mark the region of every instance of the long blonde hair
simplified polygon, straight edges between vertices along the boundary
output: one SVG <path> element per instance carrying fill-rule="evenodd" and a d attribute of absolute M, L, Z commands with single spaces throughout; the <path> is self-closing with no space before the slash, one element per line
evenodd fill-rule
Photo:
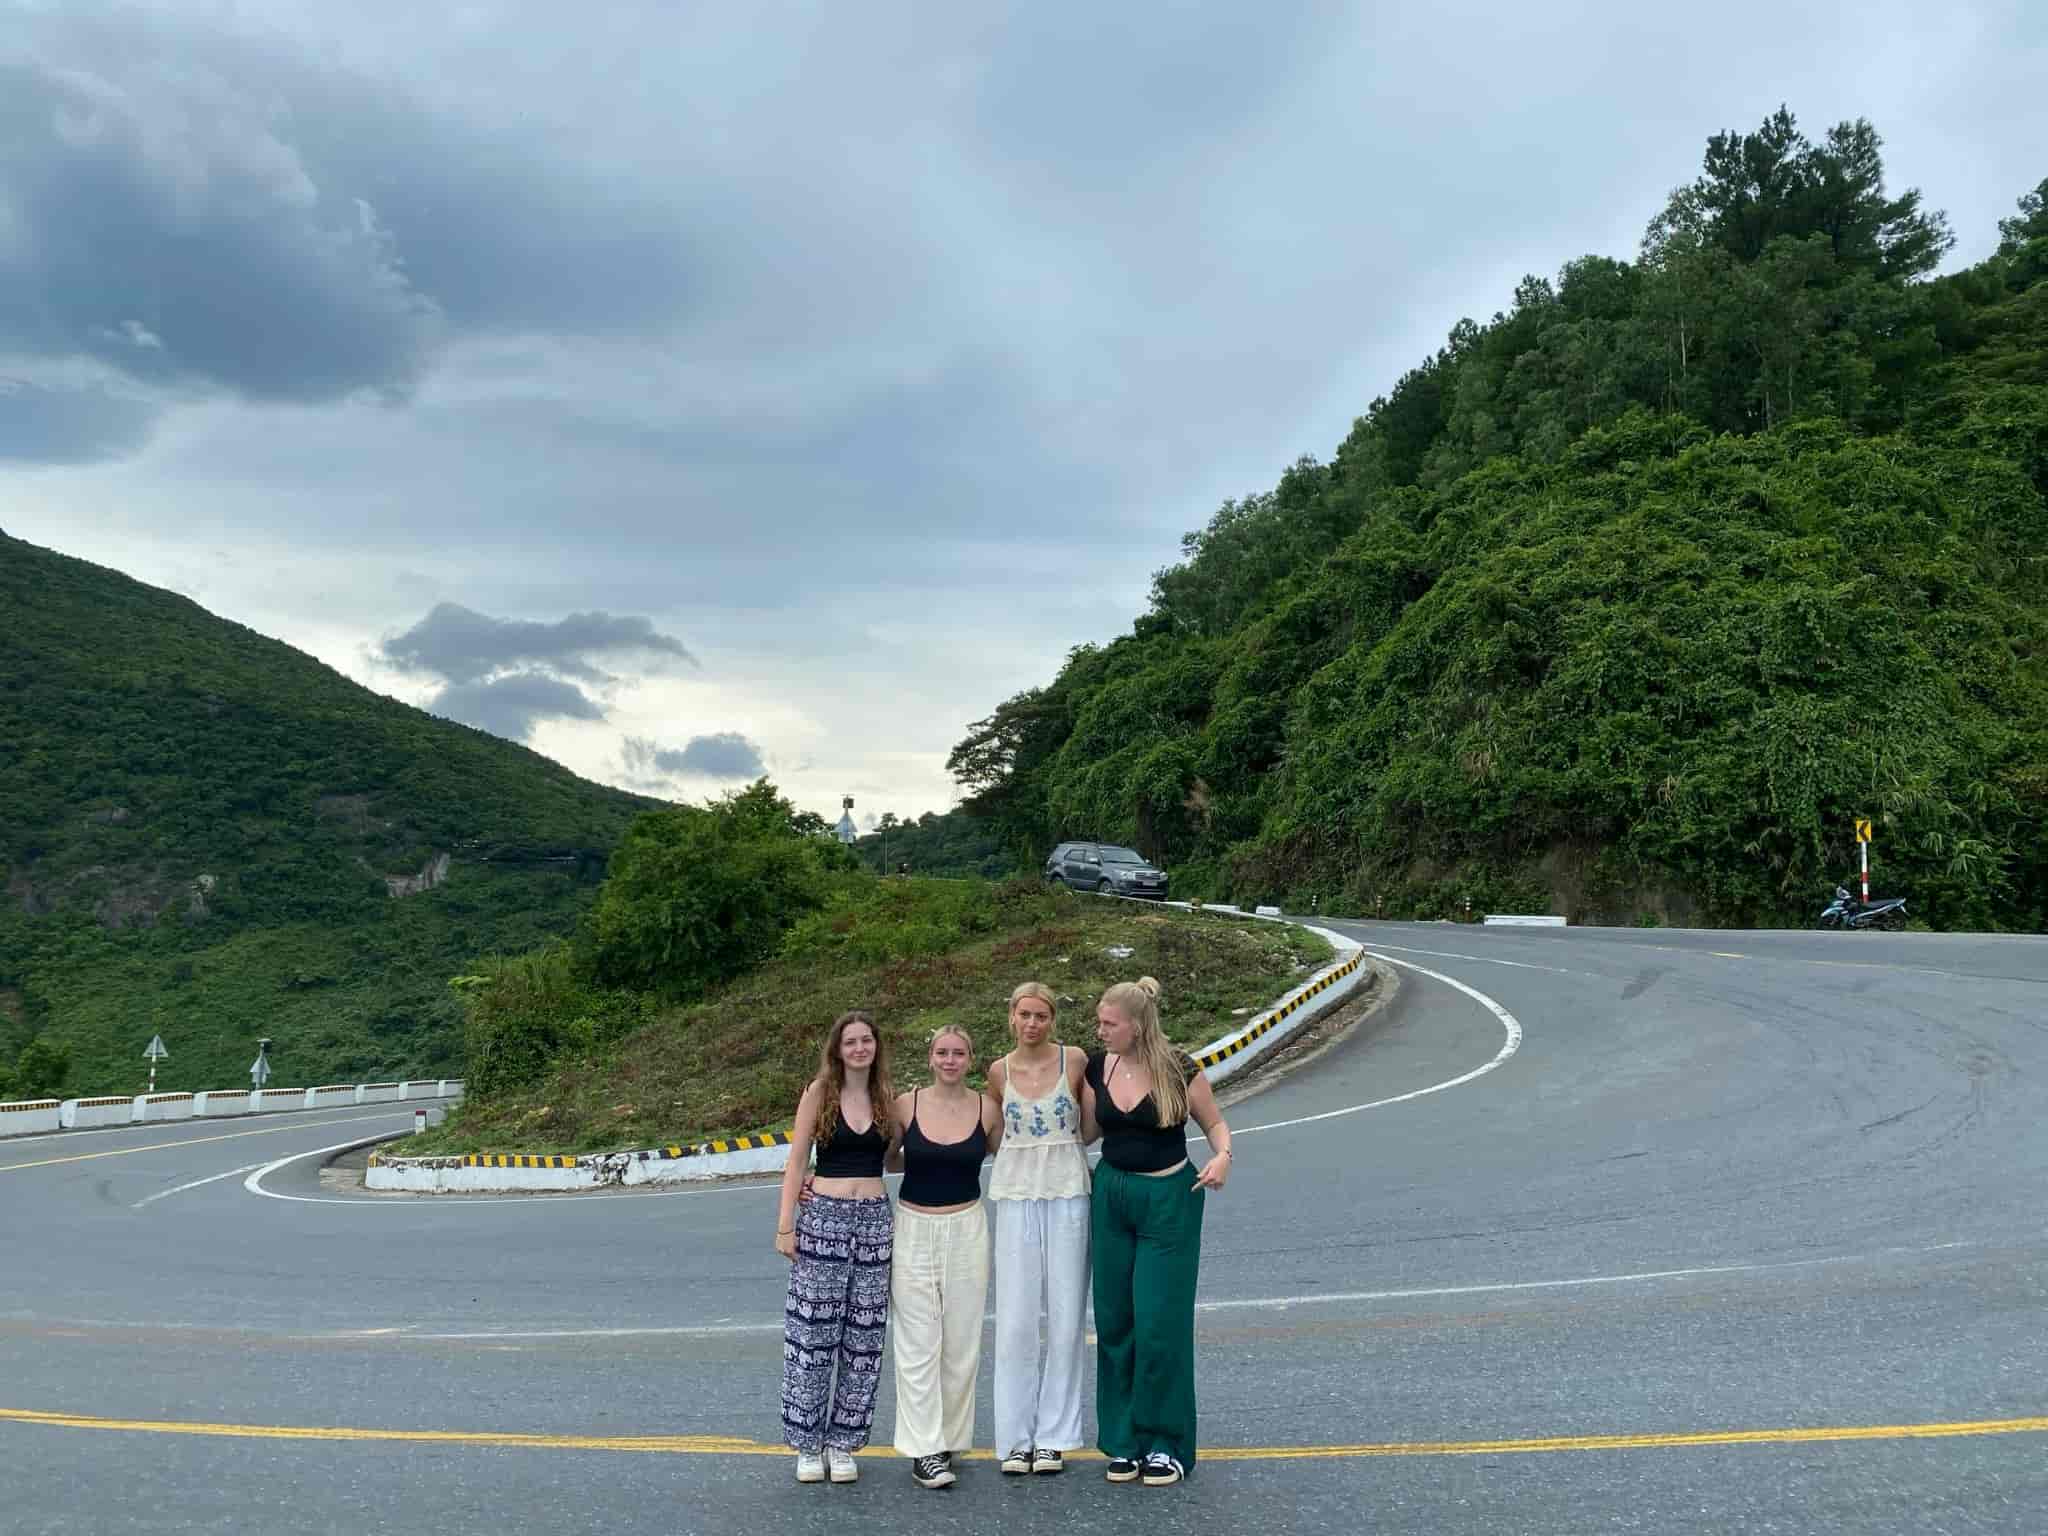
<path fill-rule="evenodd" d="M 869 1011 L 854 1008 L 837 1017 L 822 1047 L 816 1080 L 822 1091 L 814 1140 L 821 1145 L 830 1140 L 838 1125 L 840 1100 L 847 1074 L 840 1050 L 843 1033 L 854 1023 L 866 1024 L 876 1040 L 876 1054 L 868 1076 L 873 1124 L 887 1141 L 893 1134 L 893 1107 L 895 1094 L 889 1068 L 889 1057 L 886 1042 Z"/>
<path fill-rule="evenodd" d="M 1183 1054 L 1166 1039 L 1158 1024 L 1159 982 L 1147 975 L 1135 982 L 1114 984 L 1103 993 L 1098 1005 L 1114 1008 L 1133 1025 L 1133 1038 L 1128 1055 L 1145 1065 L 1151 1084 L 1148 1094 L 1161 1127 L 1185 1123 L 1189 1112 L 1187 1082 L 1182 1073 Z"/>

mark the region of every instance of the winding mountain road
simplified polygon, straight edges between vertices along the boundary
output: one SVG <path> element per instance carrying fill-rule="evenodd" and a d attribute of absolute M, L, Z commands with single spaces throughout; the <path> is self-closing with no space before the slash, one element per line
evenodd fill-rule
<path fill-rule="evenodd" d="M 1241 1147 L 1228 1190 L 1209 1203 L 1199 1315 L 1204 1461 L 1183 1489 L 1108 1488 L 1090 1460 L 1057 1479 L 1005 1480 L 980 1460 L 950 1493 L 921 1492 L 886 1451 L 893 1411 L 887 1388 L 860 1486 L 799 1488 L 776 1441 L 783 1262 L 771 1251 L 772 1185 L 512 1198 L 393 1199 L 329 1187 L 315 1152 L 407 1124 L 409 1107 L 0 1141 L 0 1531 L 40 1532 L 674 1532 L 1017 1529 L 1455 1532 L 1997 1532 L 2033 1536 L 2048 1525 L 2048 940 L 2018 937 L 1508 929 L 1340 923 L 1403 973 L 1401 992 L 1374 1025 L 1230 1112 Z"/>

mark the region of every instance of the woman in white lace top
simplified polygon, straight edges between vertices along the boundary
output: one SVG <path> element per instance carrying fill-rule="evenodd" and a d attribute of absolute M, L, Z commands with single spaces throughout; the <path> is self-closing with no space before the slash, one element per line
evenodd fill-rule
<path fill-rule="evenodd" d="M 1050 988 L 1028 981 L 1013 990 L 1009 1018 L 1017 1048 L 989 1068 L 987 1093 L 1003 1114 L 1003 1133 L 987 1191 L 995 1213 L 996 1332 L 993 1376 L 995 1448 L 1005 1474 L 1056 1473 L 1063 1470 L 1063 1453 L 1081 1447 L 1085 1322 L 1089 1275 L 1089 1168 L 1081 1137 L 1081 1084 L 1086 1054 L 1054 1040 L 1056 1002 Z M 1039 1318 L 1042 1306 L 1047 1317 L 1041 1365 Z"/>

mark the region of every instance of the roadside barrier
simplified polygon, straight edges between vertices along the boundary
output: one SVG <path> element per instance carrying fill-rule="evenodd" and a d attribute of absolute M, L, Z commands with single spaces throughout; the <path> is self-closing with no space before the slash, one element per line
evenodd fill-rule
<path fill-rule="evenodd" d="M 133 1123 L 134 1098 L 125 1095 L 64 1100 L 60 1107 L 60 1125 L 63 1129 L 86 1128 Z"/>
<path fill-rule="evenodd" d="M 60 1113 L 61 1100 L 46 1099 L 0 1103 L 0 1137 L 61 1129 Z"/>
<path fill-rule="evenodd" d="M 0 1102 L 0 1139 L 29 1134 L 198 1118 L 218 1118 L 361 1103 L 395 1102 L 403 1098 L 460 1099 L 465 1087 L 460 1078 L 393 1083 L 254 1090 L 217 1090 Z"/>
<path fill-rule="evenodd" d="M 132 1121 L 136 1123 L 188 1119 L 195 1116 L 195 1095 L 189 1093 L 165 1093 L 137 1096 L 132 1101 Z"/>
<path fill-rule="evenodd" d="M 365 1175 L 366 1186 L 374 1190 L 436 1193 L 593 1188 L 611 1184 L 634 1185 L 686 1182 L 781 1171 L 786 1165 L 791 1137 L 787 1129 L 700 1143 L 572 1157 L 495 1153 L 437 1157 L 408 1157 L 372 1152 Z M 1327 940 L 1337 957 L 1242 1027 L 1192 1053 L 1212 1082 L 1225 1081 L 1288 1040 L 1373 974 L 1360 944 L 1347 936 L 1304 922 L 1297 925 Z M 1234 909 L 1211 906 L 1205 909 L 1248 918 Z"/>

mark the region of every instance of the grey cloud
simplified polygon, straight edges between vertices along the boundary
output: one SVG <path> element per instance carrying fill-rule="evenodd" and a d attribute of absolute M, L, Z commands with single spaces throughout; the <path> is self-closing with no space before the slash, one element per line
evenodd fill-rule
<path fill-rule="evenodd" d="M 54 464 L 87 463 L 131 454 L 147 440 L 156 413 L 148 403 L 112 394 L 102 387 L 47 388 L 22 380 L 0 379 L 0 461 L 14 460 Z"/>
<path fill-rule="evenodd" d="M 767 770 L 760 748 L 739 732 L 723 732 L 692 737 L 681 749 L 663 748 L 648 738 L 627 737 L 622 744 L 621 756 L 628 773 L 638 776 L 653 774 L 732 780 L 751 780 L 761 777 Z"/>
<path fill-rule="evenodd" d="M 484 681 L 460 682 L 444 688 L 427 706 L 428 711 L 513 740 L 528 739 L 536 722 L 549 718 L 603 720 L 604 710 L 574 685 L 539 673 L 515 673 Z"/>
<path fill-rule="evenodd" d="M 436 674 L 458 684 L 471 683 L 503 670 L 535 667 L 591 682 L 609 681 L 609 675 L 591 663 L 591 656 L 628 655 L 675 659 L 695 666 L 695 659 L 678 639 L 658 632 L 649 618 L 596 612 L 576 613 L 554 623 L 498 619 L 443 601 L 407 632 L 386 638 L 380 648 L 381 659 L 406 670 Z"/>
<path fill-rule="evenodd" d="M 116 76 L 19 54 L 0 60 L 0 131 L 11 152 L 0 163 L 0 198 L 15 236 L 0 243 L 0 344 L 34 356 L 91 358 L 133 380 L 171 388 L 219 388 L 260 400 L 323 401 L 361 390 L 401 398 L 416 382 L 439 322 L 433 303 L 413 289 L 371 204 L 343 190 L 320 185 L 291 143 L 279 107 L 260 86 L 160 64 L 124 67 Z"/>

